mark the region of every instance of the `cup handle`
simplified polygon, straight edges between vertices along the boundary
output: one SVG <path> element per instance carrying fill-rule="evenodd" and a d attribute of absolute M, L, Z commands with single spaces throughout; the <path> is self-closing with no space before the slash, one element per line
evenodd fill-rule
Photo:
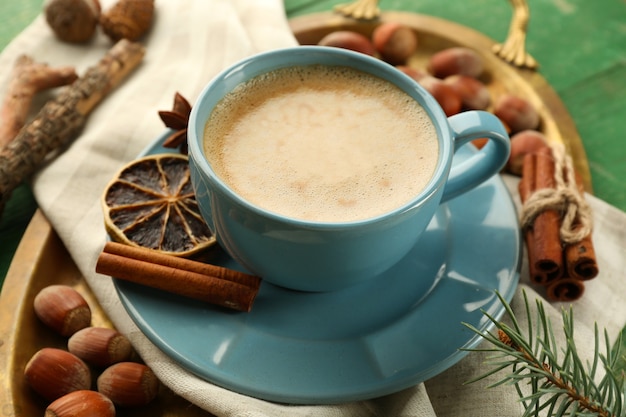
<path fill-rule="evenodd" d="M 454 140 L 454 151 L 458 150 L 464 144 L 478 138 L 488 138 L 489 140 L 483 148 L 461 163 L 453 165 L 447 180 L 441 202 L 447 201 L 470 190 L 499 172 L 507 162 L 510 152 L 510 139 L 504 127 L 498 118 L 492 114 L 485 111 L 467 111 L 449 117 L 448 121 L 453 132 Z"/>

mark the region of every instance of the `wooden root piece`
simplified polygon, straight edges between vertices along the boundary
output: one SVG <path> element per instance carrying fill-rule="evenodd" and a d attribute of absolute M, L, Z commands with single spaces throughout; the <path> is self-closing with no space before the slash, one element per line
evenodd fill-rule
<path fill-rule="evenodd" d="M 70 66 L 56 67 L 51 67 L 44 63 L 37 62 L 31 57 L 27 55 L 21 55 L 16 59 L 7 90 L 0 108 L 0 148 L 4 147 L 15 138 L 25 123 L 34 97 L 37 93 L 45 90 L 70 84 L 78 78 L 74 68 Z"/>
<path fill-rule="evenodd" d="M 12 191 L 24 180 L 33 174 L 52 151 L 61 149 L 77 137 L 91 110 L 141 62 L 146 50 L 142 45 L 122 40 L 113 46 L 98 64 L 88 69 L 85 74 L 61 92 L 53 99 L 47 102 L 32 121 L 21 129 L 13 141 L 0 150 L 0 214 Z"/>

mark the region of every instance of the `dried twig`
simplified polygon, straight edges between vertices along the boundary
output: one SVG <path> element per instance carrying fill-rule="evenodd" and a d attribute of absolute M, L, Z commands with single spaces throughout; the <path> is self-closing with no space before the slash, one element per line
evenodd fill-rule
<path fill-rule="evenodd" d="M 32 121 L 21 129 L 16 138 L 6 146 L 0 150 L 0 214 L 12 191 L 24 180 L 32 175 L 51 152 L 60 149 L 76 138 L 90 111 L 140 63 L 146 50 L 142 45 L 125 40 L 121 40 L 113 46 L 98 64 L 88 69 L 84 75 L 62 91 L 56 98 L 48 101 Z"/>

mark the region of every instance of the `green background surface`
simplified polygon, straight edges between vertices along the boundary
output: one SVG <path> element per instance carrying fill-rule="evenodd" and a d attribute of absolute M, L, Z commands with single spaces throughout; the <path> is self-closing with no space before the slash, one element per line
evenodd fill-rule
<path fill-rule="evenodd" d="M 626 137 L 623 133 L 626 129 L 626 0 L 528 0 L 531 12 L 531 19 L 528 29 L 527 49 L 541 65 L 539 71 L 560 96 L 576 125 L 586 151 L 595 195 L 626 212 Z M 381 0 L 380 7 L 384 10 L 394 10 L 412 12 L 440 17 L 473 28 L 498 41 L 502 41 L 506 36 L 512 12 L 508 0 Z M 3 281 L 18 243 L 37 206 L 29 187 L 24 185 L 14 192 L 0 221 L 0 282 Z M 0 4 L 0 45 L 2 49 L 41 12 L 42 0 L 3 0 Z M 300 16 L 309 13 L 328 11 L 341 1 L 284 0 L 288 17 Z"/>

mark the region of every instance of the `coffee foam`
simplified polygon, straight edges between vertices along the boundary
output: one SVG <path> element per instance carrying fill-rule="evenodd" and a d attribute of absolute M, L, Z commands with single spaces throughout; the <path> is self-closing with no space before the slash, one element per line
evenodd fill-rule
<path fill-rule="evenodd" d="M 408 95 L 389 82 L 353 69 L 344 67 L 310 66 L 276 70 L 245 83 L 226 96 L 215 108 L 205 128 L 205 151 L 209 162 L 220 178 L 236 192 L 252 203 L 271 211 L 303 220 L 338 222 L 359 220 L 373 217 L 402 206 L 422 191 L 432 176 L 438 159 L 438 146 L 435 127 L 424 109 Z"/>

